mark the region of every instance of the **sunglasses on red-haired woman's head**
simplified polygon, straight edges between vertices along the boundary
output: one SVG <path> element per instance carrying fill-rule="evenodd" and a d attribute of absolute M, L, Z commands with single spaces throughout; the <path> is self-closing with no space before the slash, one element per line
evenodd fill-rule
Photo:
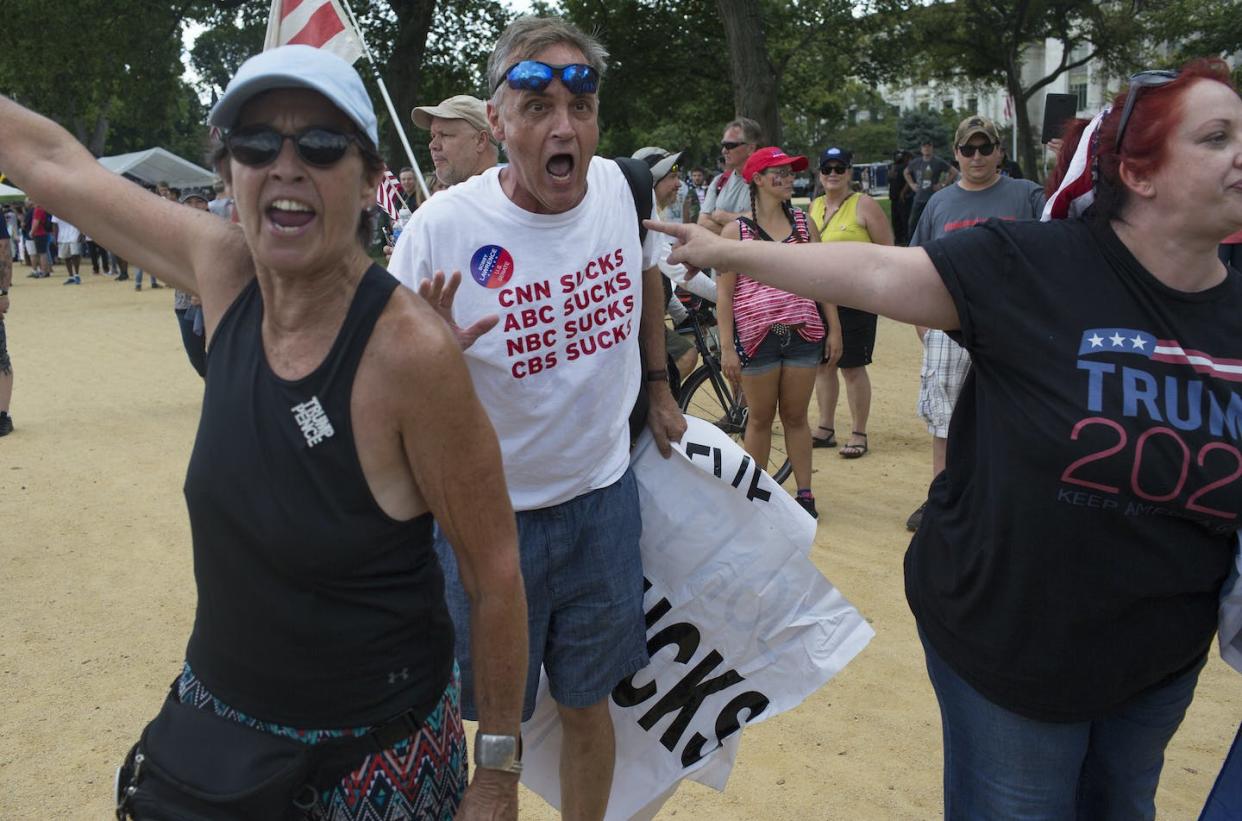
<path fill-rule="evenodd" d="M 1114 150 L 1119 154 L 1138 93 L 1141 89 L 1161 86 L 1170 83 L 1179 76 L 1179 72 L 1174 70 L 1149 70 L 1134 74 L 1130 77 L 1128 91 L 1119 122 Z"/>

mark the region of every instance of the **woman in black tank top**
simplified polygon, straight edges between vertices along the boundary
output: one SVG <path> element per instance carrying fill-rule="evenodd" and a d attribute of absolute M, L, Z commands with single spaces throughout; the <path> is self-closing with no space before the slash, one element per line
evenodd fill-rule
<path fill-rule="evenodd" d="M 470 385 L 457 340 L 433 309 L 369 260 L 369 210 L 382 171 L 374 113 L 362 81 L 348 64 L 322 50 L 290 45 L 265 52 L 244 64 L 210 117 L 222 134 L 214 160 L 235 195 L 237 224 L 151 196 L 101 167 L 61 128 L 0 96 L 0 164 L 26 192 L 126 258 L 202 299 L 208 347 L 204 410 L 184 486 L 192 532 L 198 600 L 195 623 L 173 699 L 256 729 L 311 745 L 366 736 L 374 745 L 308 779 L 320 811 L 334 817 L 450 817 L 464 798 L 466 771 L 452 632 L 431 537 L 433 514 L 454 546 L 473 609 L 480 731 L 516 738 L 525 676 L 527 623 L 514 524 L 494 432 Z M 516 813 L 516 774 L 481 768 L 461 810 L 466 816 Z"/>

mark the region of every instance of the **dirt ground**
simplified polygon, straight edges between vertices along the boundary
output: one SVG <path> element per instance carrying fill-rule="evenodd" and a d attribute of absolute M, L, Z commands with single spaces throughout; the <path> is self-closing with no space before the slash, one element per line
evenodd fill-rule
<path fill-rule="evenodd" d="M 202 387 L 181 350 L 170 290 L 135 292 L 132 285 L 85 273 L 81 287 L 63 287 L 63 267 L 50 280 L 31 280 L 19 265 L 7 328 L 17 381 L 12 409 L 17 431 L 0 443 L 0 819 L 101 819 L 108 816 L 114 768 L 158 707 L 181 662 L 195 603 L 187 520 L 181 489 L 199 413 Z M 922 497 L 929 476 L 929 438 L 912 411 L 917 392 L 919 347 L 912 329 L 883 321 L 877 346 L 870 456 L 848 463 L 829 450 L 816 450 L 814 487 L 822 514 L 813 556 L 818 566 L 873 623 L 877 636 L 851 666 L 797 709 L 746 730 L 736 768 L 724 794 L 689 783 L 667 804 L 661 818 L 764 819 L 928 819 L 940 816 L 941 741 L 937 709 L 902 586 L 901 559 L 909 541 L 903 522 Z M 1242 715 L 1242 686 L 1213 651 L 1188 716 L 1169 748 L 1157 802 L 1162 819 L 1196 819 Z M 556 817 L 539 798 L 524 792 L 521 811 L 527 819 Z M 849 431 L 847 411 L 836 427 Z"/>

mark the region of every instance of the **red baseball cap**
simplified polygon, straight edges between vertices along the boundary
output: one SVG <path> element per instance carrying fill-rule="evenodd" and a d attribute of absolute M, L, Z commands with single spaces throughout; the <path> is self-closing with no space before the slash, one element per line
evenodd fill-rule
<path fill-rule="evenodd" d="M 772 146 L 761 148 L 752 153 L 746 162 L 742 170 L 742 176 L 745 182 L 750 183 L 755 174 L 769 168 L 790 165 L 795 173 L 806 170 L 809 164 L 808 159 L 804 156 L 795 156 L 787 155 L 781 148 Z"/>

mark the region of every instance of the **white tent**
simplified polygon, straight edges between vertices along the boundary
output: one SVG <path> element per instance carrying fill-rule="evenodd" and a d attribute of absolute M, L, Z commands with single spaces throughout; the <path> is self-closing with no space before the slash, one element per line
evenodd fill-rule
<path fill-rule="evenodd" d="M 23 191 L 7 185 L 0 184 L 0 201 L 8 201 L 24 199 L 25 195 Z"/>
<path fill-rule="evenodd" d="M 163 180 L 175 189 L 210 186 L 215 178 L 213 173 L 162 148 L 156 147 L 142 151 L 100 158 L 99 162 L 110 171 L 131 176 L 151 185 Z"/>

